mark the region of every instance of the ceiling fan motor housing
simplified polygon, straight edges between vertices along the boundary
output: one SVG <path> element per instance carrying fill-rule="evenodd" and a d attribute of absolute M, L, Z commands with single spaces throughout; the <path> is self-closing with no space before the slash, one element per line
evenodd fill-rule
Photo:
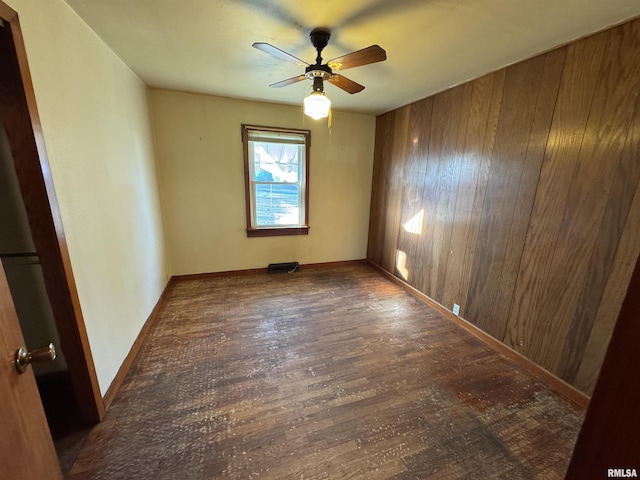
<path fill-rule="evenodd" d="M 319 27 L 313 29 L 310 33 L 310 38 L 312 45 L 316 48 L 317 54 L 316 62 L 316 66 L 320 67 L 322 63 L 321 53 L 324 48 L 327 45 L 331 35 L 329 29 L 323 27 Z M 308 71 L 306 75 L 309 79 L 314 77 L 309 77 Z"/>
<path fill-rule="evenodd" d="M 321 51 L 327 45 L 331 35 L 329 28 L 319 27 L 313 29 L 310 33 L 310 39 L 312 44 L 317 50 Z"/>

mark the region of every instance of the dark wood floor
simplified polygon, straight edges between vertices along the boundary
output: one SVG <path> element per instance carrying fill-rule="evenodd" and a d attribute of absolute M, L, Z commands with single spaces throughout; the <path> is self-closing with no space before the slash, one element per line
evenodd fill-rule
<path fill-rule="evenodd" d="M 106 416 L 105 421 L 92 430 L 67 478 L 74 479 L 266 479 L 493 479 L 563 478 L 584 413 L 561 397 L 547 384 L 504 358 L 368 266 L 309 269 L 290 274 L 238 276 L 176 282 L 137 359 Z"/>

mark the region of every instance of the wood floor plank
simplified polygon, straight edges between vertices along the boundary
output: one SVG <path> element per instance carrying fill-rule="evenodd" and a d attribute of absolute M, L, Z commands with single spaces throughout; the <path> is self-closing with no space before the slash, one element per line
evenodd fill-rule
<path fill-rule="evenodd" d="M 550 385 L 514 364 L 366 264 L 304 270 L 291 274 L 265 274 L 176 281 L 168 293 L 166 302 L 103 422 L 92 429 L 69 474 L 68 479 L 188 478 L 193 479 L 268 479 L 563 478 L 584 413 L 551 389 Z"/>

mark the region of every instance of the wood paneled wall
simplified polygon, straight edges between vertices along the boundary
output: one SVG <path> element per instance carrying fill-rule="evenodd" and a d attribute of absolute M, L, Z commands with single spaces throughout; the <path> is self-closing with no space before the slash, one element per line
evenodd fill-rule
<path fill-rule="evenodd" d="M 584 392 L 592 392 L 640 247 L 640 18 L 382 115 L 377 120 L 368 258 L 451 310 L 454 303 L 461 305 L 461 316 Z"/>

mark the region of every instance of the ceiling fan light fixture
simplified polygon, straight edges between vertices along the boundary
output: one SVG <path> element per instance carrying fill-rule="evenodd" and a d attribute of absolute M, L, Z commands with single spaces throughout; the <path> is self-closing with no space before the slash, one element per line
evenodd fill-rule
<path fill-rule="evenodd" d="M 331 105 L 330 99 L 323 92 L 313 91 L 304 98 L 304 114 L 314 119 L 326 118 L 328 116 Z"/>
<path fill-rule="evenodd" d="M 305 115 L 312 117 L 314 119 L 326 118 L 329 114 L 331 103 L 330 99 L 324 94 L 323 80 L 322 76 L 315 76 L 313 79 L 313 85 L 311 93 L 306 96 L 303 102 Z"/>

